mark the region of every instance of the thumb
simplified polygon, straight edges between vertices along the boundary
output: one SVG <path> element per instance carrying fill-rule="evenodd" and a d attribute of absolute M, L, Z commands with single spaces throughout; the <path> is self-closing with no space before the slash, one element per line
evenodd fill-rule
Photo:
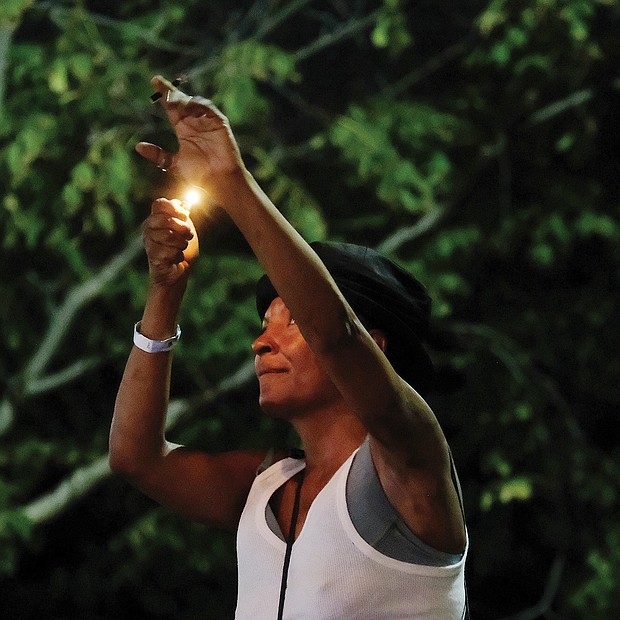
<path fill-rule="evenodd" d="M 165 150 L 158 146 L 147 142 L 139 142 L 135 147 L 136 152 L 162 170 L 166 170 L 170 168 L 172 164 L 172 154 L 166 152 Z"/>

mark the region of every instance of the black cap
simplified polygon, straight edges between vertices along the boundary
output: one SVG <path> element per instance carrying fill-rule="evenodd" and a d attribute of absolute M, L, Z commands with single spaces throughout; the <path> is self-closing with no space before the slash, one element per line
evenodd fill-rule
<path fill-rule="evenodd" d="M 431 299 L 423 285 L 411 274 L 370 248 L 352 244 L 329 242 L 315 242 L 310 244 L 330 273 L 344 296 L 368 329 L 375 328 L 385 331 L 388 338 L 386 355 L 398 373 L 421 393 L 433 388 L 435 374 L 432 362 L 422 344 L 428 336 L 430 320 Z M 259 316 L 263 317 L 272 300 L 279 295 L 265 274 L 257 283 L 256 303 Z"/>

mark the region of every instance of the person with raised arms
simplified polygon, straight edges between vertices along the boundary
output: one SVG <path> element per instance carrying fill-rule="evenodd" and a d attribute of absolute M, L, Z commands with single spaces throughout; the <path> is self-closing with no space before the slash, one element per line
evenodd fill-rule
<path fill-rule="evenodd" d="M 179 150 L 172 154 L 153 144 L 139 143 L 135 149 L 149 161 L 204 189 L 210 205 L 223 209 L 242 233 L 266 273 L 257 284 L 256 302 L 263 328 L 252 345 L 260 390 L 259 405 L 266 414 L 289 422 L 299 435 L 304 452 L 265 463 L 267 451 L 208 454 L 168 442 L 164 436 L 173 348 L 180 335 L 178 316 L 191 268 L 197 258 L 199 230 L 178 200 L 155 199 L 143 229 L 149 268 L 149 287 L 143 316 L 135 327 L 134 342 L 118 393 L 110 434 L 110 466 L 146 494 L 183 516 L 237 531 L 238 591 L 237 620 L 416 618 L 444 620 L 465 618 L 467 611 L 464 571 L 468 542 L 460 492 L 449 447 L 437 419 L 422 395 L 431 388 L 436 375 L 423 343 L 429 327 L 431 301 L 425 289 L 413 276 L 370 248 L 344 243 L 307 243 L 280 213 L 247 170 L 226 117 L 207 99 L 189 96 L 158 75 L 152 81 L 178 139 Z"/>

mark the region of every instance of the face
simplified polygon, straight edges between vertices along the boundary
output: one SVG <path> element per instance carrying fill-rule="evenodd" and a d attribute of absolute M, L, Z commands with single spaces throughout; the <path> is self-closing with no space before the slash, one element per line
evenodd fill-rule
<path fill-rule="evenodd" d="M 279 417 L 292 418 L 328 405 L 340 396 L 331 380 L 318 363 L 281 298 L 277 297 L 272 302 L 265 314 L 262 333 L 255 341 L 252 348 L 255 354 L 255 368 L 259 381 L 260 391 L 259 404 L 266 413 Z"/>

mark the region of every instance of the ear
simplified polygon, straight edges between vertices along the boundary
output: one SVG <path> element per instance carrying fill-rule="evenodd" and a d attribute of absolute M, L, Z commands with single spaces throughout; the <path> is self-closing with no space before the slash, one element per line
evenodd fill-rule
<path fill-rule="evenodd" d="M 373 328 L 369 330 L 369 333 L 373 339 L 385 355 L 387 348 L 387 338 L 386 333 L 379 329 Z"/>

